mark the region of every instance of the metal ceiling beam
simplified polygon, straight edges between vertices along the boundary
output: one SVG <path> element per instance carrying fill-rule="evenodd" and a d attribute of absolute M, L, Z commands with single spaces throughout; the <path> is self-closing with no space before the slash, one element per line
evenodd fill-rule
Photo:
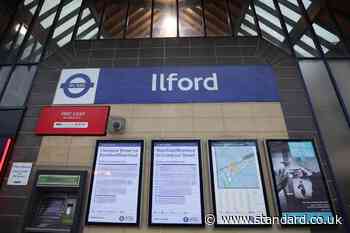
<path fill-rule="evenodd" d="M 241 14 L 237 20 L 235 21 L 235 25 L 231 25 L 234 27 L 233 35 L 235 36 L 237 35 L 239 30 L 240 30 L 240 27 L 244 19 L 246 13 L 248 12 L 250 3 L 249 1 L 244 1 L 243 6 L 242 4 Z"/>
<path fill-rule="evenodd" d="M 289 34 L 290 36 L 291 43 L 294 44 L 303 36 L 308 29 L 308 24 L 306 21 L 304 16 L 302 16 L 294 27 L 290 32 Z M 311 21 L 313 21 L 317 15 L 318 15 L 322 8 L 321 1 L 313 1 L 309 7 L 307 11 L 308 13 L 308 15 Z M 282 44 L 285 46 L 287 45 L 285 40 L 285 42 Z"/>

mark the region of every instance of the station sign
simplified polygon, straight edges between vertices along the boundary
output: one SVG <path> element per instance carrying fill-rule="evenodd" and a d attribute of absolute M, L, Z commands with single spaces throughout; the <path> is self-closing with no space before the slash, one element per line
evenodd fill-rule
<path fill-rule="evenodd" d="M 36 134 L 41 135 L 95 135 L 100 136 L 106 134 L 106 130 L 109 112 L 109 106 L 91 106 L 87 107 L 81 106 L 48 106 L 43 108 L 40 114 L 36 130 Z"/>
<path fill-rule="evenodd" d="M 218 66 L 175 66 L 125 68 L 77 69 L 63 69 L 57 86 L 53 104 L 131 104 L 174 103 L 199 103 L 242 102 L 276 102 L 280 101 L 278 92 L 277 79 L 271 65 L 240 65 Z"/>

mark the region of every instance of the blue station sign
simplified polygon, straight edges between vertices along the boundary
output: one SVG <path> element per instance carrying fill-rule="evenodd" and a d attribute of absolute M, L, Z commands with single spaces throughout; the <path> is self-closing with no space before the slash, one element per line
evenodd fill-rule
<path fill-rule="evenodd" d="M 77 69 L 63 69 L 61 75 L 56 91 L 53 104 L 134 104 L 157 103 L 201 103 L 224 102 L 275 102 L 279 101 L 279 97 L 277 85 L 277 78 L 271 66 L 267 65 L 243 65 L 239 66 L 177 66 L 126 68 Z"/>

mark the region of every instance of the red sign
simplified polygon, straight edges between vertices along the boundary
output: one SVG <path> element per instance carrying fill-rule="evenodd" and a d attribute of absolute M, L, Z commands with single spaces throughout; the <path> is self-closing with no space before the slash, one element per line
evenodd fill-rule
<path fill-rule="evenodd" d="M 66 106 L 49 106 L 42 109 L 40 115 L 36 130 L 36 133 L 40 135 L 105 135 L 109 112 L 109 106 L 95 106 L 91 107 L 73 106 L 68 107 Z"/>

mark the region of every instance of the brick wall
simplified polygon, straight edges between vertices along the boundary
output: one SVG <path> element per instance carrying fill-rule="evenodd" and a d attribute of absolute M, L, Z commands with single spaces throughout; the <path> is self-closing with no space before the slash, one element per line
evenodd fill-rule
<path fill-rule="evenodd" d="M 266 41 L 249 37 L 235 40 L 231 38 L 202 38 L 122 40 L 88 41 L 77 42 L 66 46 L 59 52 L 40 65 L 28 102 L 28 107 L 14 150 L 10 163 L 17 161 L 33 161 L 35 170 L 38 167 L 54 168 L 73 168 L 90 170 L 95 138 L 85 137 L 38 137 L 33 133 L 40 109 L 44 105 L 51 105 L 61 68 L 132 67 L 136 66 L 175 65 L 253 64 L 271 64 L 278 77 L 278 82 L 281 98 L 281 104 L 276 106 L 268 106 L 278 112 L 274 117 L 266 114 L 267 110 L 257 111 L 257 105 L 246 106 L 237 111 L 231 109 L 240 109 L 240 103 L 213 105 L 208 104 L 184 105 L 173 105 L 180 109 L 172 111 L 174 115 L 164 117 L 162 127 L 152 131 L 141 128 L 147 115 L 138 123 L 137 115 L 141 116 L 151 112 L 152 108 L 162 108 L 161 105 L 153 106 L 145 105 L 142 113 L 142 106 L 131 106 L 129 111 L 128 106 L 112 105 L 112 114 L 123 115 L 130 118 L 130 130 L 134 128 L 136 132 L 129 132 L 124 137 L 146 138 L 148 143 L 151 138 L 158 137 L 198 137 L 204 140 L 210 137 L 258 138 L 295 137 L 317 137 L 317 133 L 302 81 L 298 78 L 295 60 Z M 0 227 L 0 232 L 13 233 L 21 231 L 25 209 L 30 193 L 30 187 L 14 187 L 6 186 L 6 177 L 0 189 L 0 224 L 5 227 Z M 234 129 L 238 116 L 234 116 L 231 123 L 225 125 L 225 117 L 223 109 L 230 110 L 239 114 L 255 114 L 258 120 L 266 119 L 265 123 L 261 126 L 266 128 L 258 130 L 248 128 L 255 118 L 243 124 L 244 128 Z M 84 232 L 153 232 L 186 231 L 182 228 L 170 230 L 163 228 L 148 228 L 146 223 L 147 217 L 144 213 L 142 219 L 141 229 L 134 229 L 93 227 L 85 228 Z M 180 113 L 190 107 L 192 116 L 188 116 L 191 132 L 174 132 L 176 123 L 169 121 L 168 117 L 174 120 L 184 116 Z M 213 120 L 220 124 L 218 119 L 222 119 L 222 126 L 215 126 L 221 130 L 214 132 L 208 132 L 212 129 L 206 129 L 206 120 Z M 335 202 L 335 197 L 332 180 L 327 171 L 327 166 L 322 158 L 322 166 L 326 172 L 327 180 L 330 186 L 331 196 Z M 268 173 L 265 172 L 269 192 L 270 208 L 275 209 L 272 199 Z M 55 155 L 47 148 L 57 143 L 62 145 Z M 240 229 L 241 231 L 256 232 L 265 232 L 266 229 Z M 309 232 L 309 228 L 288 230 L 287 232 Z M 147 193 L 144 191 L 144 201 L 143 210 L 147 210 Z M 79 152 L 83 158 L 83 164 L 73 155 Z M 206 212 L 210 211 L 211 205 L 206 203 Z M 271 231 L 279 232 L 279 228 L 273 227 Z M 207 191 L 206 196 L 210 199 L 209 190 L 206 186 Z M 322 148 L 320 157 L 324 156 Z M 321 232 L 318 228 L 314 232 Z M 57 166 L 52 166 L 55 161 Z M 195 231 L 191 228 L 188 232 Z"/>

